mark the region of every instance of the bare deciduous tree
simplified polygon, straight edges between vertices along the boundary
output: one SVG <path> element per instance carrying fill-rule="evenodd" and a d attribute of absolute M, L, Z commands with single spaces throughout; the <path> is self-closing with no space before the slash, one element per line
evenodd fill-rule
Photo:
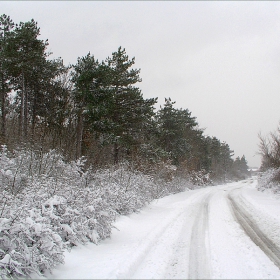
<path fill-rule="evenodd" d="M 259 153 L 262 157 L 262 161 L 261 168 L 262 170 L 266 170 L 269 168 L 279 168 L 280 166 L 280 124 L 279 122 L 279 126 L 275 132 L 270 133 L 268 137 L 263 136 L 259 133 L 258 138 L 259 136 L 260 141 L 259 148 Z"/>

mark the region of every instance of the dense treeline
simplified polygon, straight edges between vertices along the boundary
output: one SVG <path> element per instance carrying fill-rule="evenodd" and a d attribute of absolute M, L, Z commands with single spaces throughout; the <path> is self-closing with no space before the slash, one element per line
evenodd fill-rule
<path fill-rule="evenodd" d="M 1 15 L 0 20 L 0 102 L 1 106 L 0 159 L 0 278 L 7 279 L 21 278 L 34 273 L 39 275 L 63 262 L 65 250 L 82 243 L 91 242 L 97 243 L 101 240 L 109 237 L 117 215 L 129 214 L 137 211 L 154 199 L 221 180 L 245 178 L 249 174 L 245 157 L 232 159 L 233 152 L 226 143 L 214 137 L 205 136 L 196 119 L 188 109 L 178 109 L 174 107 L 175 102 L 168 97 L 158 111 L 154 110 L 157 98 L 145 99 L 137 85 L 141 81 L 139 69 L 134 69 L 135 58 L 130 59 L 124 48 L 119 47 L 111 56 L 100 62 L 90 53 L 78 58 L 76 64 L 65 66 L 62 59 L 49 59 L 50 55 L 47 51 L 48 41 L 39 40 L 40 30 L 35 20 L 15 25 L 7 15 Z"/>
<path fill-rule="evenodd" d="M 233 152 L 227 144 L 214 137 L 205 136 L 196 119 L 188 109 L 176 109 L 172 100 L 169 97 L 157 112 L 154 107 L 158 98 L 145 99 L 137 86 L 140 81 L 140 69 L 134 69 L 135 58 L 129 59 L 125 49 L 121 47 L 109 57 L 100 62 L 90 53 L 78 58 L 76 64 L 65 66 L 62 59 L 49 59 L 50 53 L 47 52 L 48 42 L 39 39 L 40 29 L 34 20 L 24 23 L 14 24 L 9 16 L 2 15 L 0 19 L 0 34 L 1 124 L 1 144 L 5 144 L 10 150 L 20 146 L 31 147 L 46 152 L 52 148 L 61 151 L 67 160 L 73 160 L 85 156 L 89 165 L 100 167 L 127 161 L 141 171 L 150 170 L 162 162 L 176 166 L 178 172 L 202 171 L 210 174 L 212 179 L 239 178 L 247 174 L 247 166 L 245 158 L 232 160 Z"/>

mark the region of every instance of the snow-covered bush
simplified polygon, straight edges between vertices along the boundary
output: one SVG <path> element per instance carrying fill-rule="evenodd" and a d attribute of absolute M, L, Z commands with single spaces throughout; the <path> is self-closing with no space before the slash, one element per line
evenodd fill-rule
<path fill-rule="evenodd" d="M 258 178 L 258 190 L 262 191 L 267 190 L 268 190 L 274 193 L 280 194 L 280 168 L 276 169 L 272 168 L 264 172 L 260 173 L 259 177 Z"/>
<path fill-rule="evenodd" d="M 27 275 L 33 272 L 40 273 L 50 269 L 59 263 L 63 263 L 63 251 L 70 248 L 74 245 L 91 241 L 96 243 L 100 240 L 110 236 L 113 222 L 116 216 L 114 211 L 106 200 L 100 197 L 100 190 L 93 185 L 88 183 L 88 171 L 83 171 L 84 162 L 82 159 L 75 162 L 65 163 L 60 155 L 52 151 L 45 154 L 36 154 L 30 151 L 17 151 L 8 156 L 7 148 L 3 147 L 0 159 L 0 190 L 1 194 L 0 205 L 0 269 L 2 278 Z"/>
<path fill-rule="evenodd" d="M 85 169 L 85 160 L 82 158 L 76 161 L 66 163 L 61 155 L 53 150 L 46 153 L 23 150 L 15 151 L 11 154 L 4 145 L 0 157 L 0 277 L 5 278 L 14 278 L 28 275 L 33 272 L 40 274 L 47 270 L 51 270 L 54 266 L 64 261 L 63 252 L 81 243 L 92 242 L 97 244 L 101 240 L 110 237 L 116 216 L 136 212 L 152 200 L 172 193 L 176 193 L 184 190 L 191 185 L 188 178 L 176 176 L 176 168 L 168 164 L 160 168 L 158 173 L 148 175 L 132 169 L 128 163 L 122 163 L 107 169 L 93 170 L 89 167 Z"/>
<path fill-rule="evenodd" d="M 58 264 L 63 262 L 63 244 L 60 237 L 51 227 L 47 218 L 43 217 L 38 209 L 34 208 L 32 200 L 24 191 L 16 196 L 5 191 L 2 191 L 0 226 L 0 269 L 2 278 L 26 275 L 35 272 L 40 273 Z"/>
<path fill-rule="evenodd" d="M 21 168 L 24 165 L 23 160 L 21 157 L 12 158 L 8 156 L 7 146 L 3 145 L 2 148 L 0 159 L 0 189 L 8 191 L 10 193 L 15 195 L 20 192 L 23 188 L 27 186 L 27 177 L 26 172 L 22 172 Z"/>
<path fill-rule="evenodd" d="M 121 165 L 117 168 L 97 171 L 84 170 L 85 161 L 81 159 L 75 162 L 65 163 L 62 156 L 53 151 L 43 154 L 30 151 L 16 151 L 9 155 L 7 149 L 3 146 L 0 161 L 0 189 L 1 193 L 0 224 L 0 269 L 2 278 L 27 275 L 33 272 L 41 273 L 63 262 L 63 251 L 81 243 L 89 241 L 96 243 L 105 238 L 109 237 L 117 214 L 127 214 L 138 210 L 153 198 L 151 190 L 152 182 L 148 176 L 129 170 L 127 165 Z"/>
<path fill-rule="evenodd" d="M 196 186 L 200 186 L 213 185 L 213 182 L 210 177 L 210 174 L 208 173 L 204 170 L 199 170 L 201 171 L 194 171 L 190 173 L 190 181 Z"/>
<path fill-rule="evenodd" d="M 129 165 L 127 163 L 123 163 L 115 167 L 110 168 L 112 169 L 98 170 L 94 175 L 93 183 L 95 187 L 100 190 L 100 196 L 103 200 L 107 200 L 111 208 L 115 210 L 119 214 L 128 214 L 137 211 L 152 200 L 154 197 L 154 191 L 156 187 L 151 177 L 142 173 L 138 171 L 133 171 L 129 169 Z"/>

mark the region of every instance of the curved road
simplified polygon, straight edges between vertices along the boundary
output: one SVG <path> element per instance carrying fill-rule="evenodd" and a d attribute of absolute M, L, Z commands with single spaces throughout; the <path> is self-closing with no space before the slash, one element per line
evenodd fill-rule
<path fill-rule="evenodd" d="M 249 179 L 249 180 L 226 185 L 204 188 L 169 196 L 155 201 L 144 209 L 140 213 L 120 218 L 116 224 L 117 229 L 113 231 L 112 238 L 104 241 L 98 246 L 92 244 L 74 249 L 71 253 L 67 253 L 65 265 L 57 267 L 49 277 L 56 279 L 71 279 L 84 278 L 137 279 L 234 279 L 280 279 L 280 220 L 277 215 L 271 216 L 269 212 L 270 197 L 255 190 L 256 181 Z M 280 201 L 273 200 L 273 210 L 278 209 L 280 215 Z"/>

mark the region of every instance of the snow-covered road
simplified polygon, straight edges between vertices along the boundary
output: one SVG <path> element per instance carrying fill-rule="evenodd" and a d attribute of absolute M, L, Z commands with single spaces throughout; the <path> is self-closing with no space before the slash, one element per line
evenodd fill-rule
<path fill-rule="evenodd" d="M 120 217 L 117 221 L 111 238 L 102 242 L 98 246 L 91 244 L 74 248 L 71 253 L 66 253 L 65 264 L 58 266 L 48 278 L 57 279 L 70 279 L 117 278 L 142 279 L 146 278 L 175 279 L 188 278 L 192 279 L 206 278 L 223 279 L 228 278 L 233 279 L 256 278 L 263 279 L 280 278 L 280 200 L 271 195 L 259 192 L 255 188 L 257 182 L 253 178 L 240 182 L 189 191 L 166 197 L 155 201 L 143 209 L 140 213 Z"/>

